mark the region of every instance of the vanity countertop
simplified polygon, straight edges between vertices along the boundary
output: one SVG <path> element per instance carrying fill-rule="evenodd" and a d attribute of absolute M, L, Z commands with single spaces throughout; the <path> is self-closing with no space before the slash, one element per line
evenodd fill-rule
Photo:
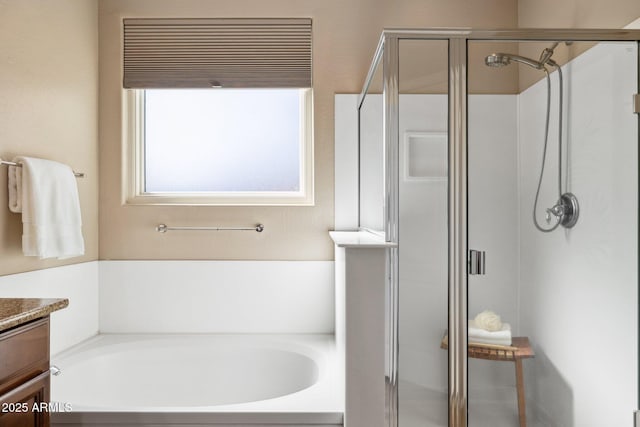
<path fill-rule="evenodd" d="M 49 299 L 27 298 L 0 298 L 0 332 L 20 325 L 39 318 L 44 317 L 55 311 L 65 308 L 69 305 L 69 299 Z"/>

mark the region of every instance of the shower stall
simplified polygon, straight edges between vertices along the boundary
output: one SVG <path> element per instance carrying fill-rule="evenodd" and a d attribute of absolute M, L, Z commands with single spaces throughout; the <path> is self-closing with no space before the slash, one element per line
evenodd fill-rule
<path fill-rule="evenodd" d="M 386 342 L 387 425 L 391 427 L 633 426 L 638 403 L 638 118 L 640 107 L 638 92 L 638 30 L 384 30 L 358 102 L 359 186 L 358 228 L 381 235 L 398 246 L 387 251 Z"/>

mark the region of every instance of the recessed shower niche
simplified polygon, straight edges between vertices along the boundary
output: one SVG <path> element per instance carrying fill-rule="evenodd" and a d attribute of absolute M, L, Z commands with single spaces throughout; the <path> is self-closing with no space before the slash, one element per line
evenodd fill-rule
<path fill-rule="evenodd" d="M 404 144 L 401 149 L 404 153 L 403 158 L 404 164 L 401 168 L 403 172 L 403 178 L 408 181 L 431 180 L 446 180 L 447 176 L 447 137 L 445 132 L 416 132 L 406 131 L 403 140 Z"/>

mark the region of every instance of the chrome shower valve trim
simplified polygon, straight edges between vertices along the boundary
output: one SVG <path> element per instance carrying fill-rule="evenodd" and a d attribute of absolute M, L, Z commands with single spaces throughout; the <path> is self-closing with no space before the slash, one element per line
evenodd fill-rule
<path fill-rule="evenodd" d="M 563 194 L 554 206 L 546 210 L 546 222 L 550 224 L 552 216 L 556 218 L 563 227 L 568 228 L 572 228 L 577 222 L 579 215 L 579 206 L 576 196 L 568 192 Z"/>

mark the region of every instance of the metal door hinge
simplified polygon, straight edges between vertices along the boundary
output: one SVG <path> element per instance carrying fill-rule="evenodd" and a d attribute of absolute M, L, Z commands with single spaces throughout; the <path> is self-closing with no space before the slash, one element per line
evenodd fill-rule
<path fill-rule="evenodd" d="M 640 427 L 640 411 L 636 410 L 635 412 L 634 410 L 634 427 Z"/>
<path fill-rule="evenodd" d="M 485 251 L 470 250 L 468 260 L 469 258 L 468 265 L 468 273 L 471 275 L 485 275 Z"/>
<path fill-rule="evenodd" d="M 637 114 L 640 114 L 640 94 L 634 94 L 633 97 L 633 112 Z"/>

